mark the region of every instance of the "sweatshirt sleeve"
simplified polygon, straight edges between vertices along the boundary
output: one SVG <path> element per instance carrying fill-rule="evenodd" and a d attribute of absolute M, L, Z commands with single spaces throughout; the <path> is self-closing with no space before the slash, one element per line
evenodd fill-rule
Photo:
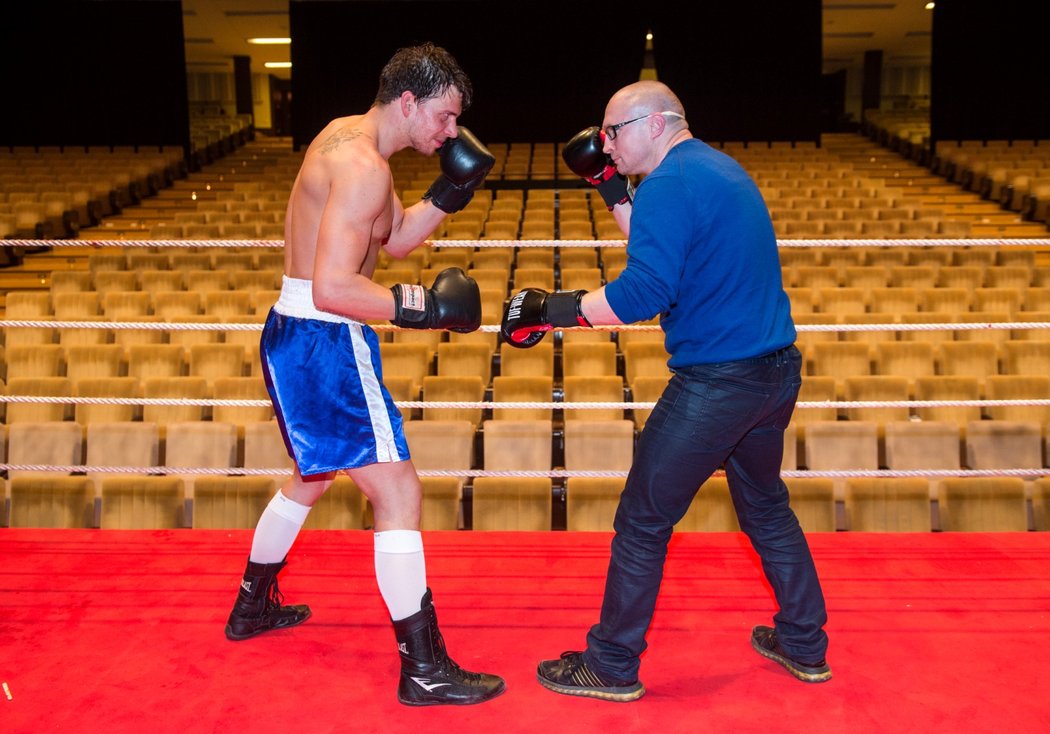
<path fill-rule="evenodd" d="M 673 184 L 674 179 L 660 177 L 646 180 L 639 186 L 632 208 L 626 266 L 617 279 L 606 285 L 605 294 L 611 309 L 624 324 L 647 320 L 668 310 L 677 300 L 695 213 L 690 211 L 682 191 Z"/>

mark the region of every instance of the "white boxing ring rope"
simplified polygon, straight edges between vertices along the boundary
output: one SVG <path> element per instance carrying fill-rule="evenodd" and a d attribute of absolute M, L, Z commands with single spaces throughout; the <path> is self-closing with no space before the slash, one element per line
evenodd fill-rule
<path fill-rule="evenodd" d="M 800 239 L 778 240 L 778 246 L 787 248 L 868 247 L 1015 247 L 1050 246 L 1050 238 L 1006 239 L 985 238 L 979 239 L 857 239 L 829 240 Z M 151 467 L 71 466 L 0 464 L 0 471 L 49 471 L 59 473 L 116 473 L 286 476 L 289 468 L 260 469 L 240 467 L 218 468 L 161 466 Z M 1050 469 L 930 470 L 782 470 L 780 475 L 787 478 L 918 477 L 989 477 L 993 476 L 1038 477 L 1050 475 Z M 283 240 L 5 240 L 5 246 L 78 246 L 91 247 L 268 248 L 283 247 Z M 162 330 L 261 331 L 262 324 L 24 320 L 0 320 L 0 328 L 158 329 Z M 167 399 L 0 395 L 0 403 L 36 403 L 238 407 L 270 407 L 268 400 Z M 398 408 L 534 409 L 575 410 L 600 409 L 653 409 L 655 402 L 516 402 L 394 401 Z M 954 322 L 943 324 L 796 324 L 797 332 L 862 331 L 910 331 L 1050 328 L 1048 322 Z M 899 401 L 798 401 L 796 408 L 987 407 L 1034 405 L 1050 407 L 1050 399 L 1017 400 Z M 593 477 L 626 478 L 626 471 L 551 470 L 547 471 L 418 470 L 420 477 L 529 477 L 552 478 Z M 430 240 L 426 244 L 437 247 L 625 247 L 626 240 Z M 660 331 L 657 325 L 596 326 L 603 331 Z M 375 331 L 395 331 L 399 328 L 388 324 L 369 324 Z M 498 325 L 481 325 L 480 332 L 499 332 Z"/>

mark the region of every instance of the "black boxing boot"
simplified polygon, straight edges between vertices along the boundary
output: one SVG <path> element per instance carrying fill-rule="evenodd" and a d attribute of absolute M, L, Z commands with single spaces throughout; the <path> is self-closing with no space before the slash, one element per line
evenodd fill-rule
<path fill-rule="evenodd" d="M 479 703 L 500 695 L 505 689 L 505 683 L 501 677 L 483 673 L 473 673 L 460 668 L 448 655 L 438 625 L 431 592 L 428 588 L 422 600 L 421 611 L 407 618 L 393 622 L 395 634 L 401 659 L 401 671 L 397 698 L 403 704 L 415 706 L 438 705 L 463 705 Z"/>
<path fill-rule="evenodd" d="M 279 590 L 276 577 L 279 571 L 285 566 L 285 562 L 262 564 L 249 561 L 239 589 L 238 596 L 225 628 L 226 638 L 235 641 L 244 640 L 270 630 L 295 626 L 303 622 L 311 616 L 311 610 L 305 605 L 283 605 L 283 595 Z"/>

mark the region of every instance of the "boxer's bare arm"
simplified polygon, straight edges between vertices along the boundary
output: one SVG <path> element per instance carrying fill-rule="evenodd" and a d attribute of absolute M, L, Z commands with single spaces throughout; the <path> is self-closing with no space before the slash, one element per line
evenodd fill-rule
<path fill-rule="evenodd" d="M 405 209 L 394 196 L 392 225 L 390 236 L 383 249 L 394 258 L 401 259 L 425 241 L 425 238 L 432 234 L 447 214 L 427 200 L 422 200 Z"/>
<path fill-rule="evenodd" d="M 315 304 L 319 309 L 361 320 L 392 319 L 394 312 L 393 297 L 389 289 L 374 282 L 360 271 L 373 244 L 384 237 L 391 204 L 391 182 L 389 168 L 375 156 L 354 156 L 338 165 L 330 180 L 328 195 L 321 214 L 313 272 L 313 294 Z"/>

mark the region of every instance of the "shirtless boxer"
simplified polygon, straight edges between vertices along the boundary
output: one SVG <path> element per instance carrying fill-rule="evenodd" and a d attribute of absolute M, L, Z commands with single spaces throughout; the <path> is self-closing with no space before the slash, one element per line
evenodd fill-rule
<path fill-rule="evenodd" d="M 457 127 L 457 117 L 471 104 L 472 84 L 453 57 L 442 48 L 426 44 L 399 50 L 381 71 L 378 95 L 367 113 L 333 120 L 310 144 L 292 190 L 286 213 L 284 278 L 280 297 L 269 314 L 260 341 L 265 380 L 296 471 L 264 510 L 255 531 L 248 563 L 225 633 L 230 640 L 243 640 L 266 631 L 299 625 L 312 614 L 306 605 L 284 605 L 276 577 L 312 505 L 329 488 L 336 472 L 345 471 L 374 506 L 376 578 L 392 620 L 401 661 L 398 700 L 407 705 L 470 704 L 492 699 L 506 689 L 501 677 L 464 671 L 447 655 L 427 584 L 420 526 L 422 487 L 407 448 L 400 415 L 382 381 L 378 338 L 365 321 L 385 318 L 404 328 L 476 331 L 481 319 L 479 286 L 456 267 L 441 271 L 431 288 L 406 284 L 387 288 L 371 281 L 380 249 L 399 259 L 423 243 L 447 214 L 465 208 L 495 161 L 489 152 L 467 129 Z M 408 146 L 427 156 L 439 152 L 442 173 L 419 202 L 405 209 L 393 189 L 389 157 Z"/>

